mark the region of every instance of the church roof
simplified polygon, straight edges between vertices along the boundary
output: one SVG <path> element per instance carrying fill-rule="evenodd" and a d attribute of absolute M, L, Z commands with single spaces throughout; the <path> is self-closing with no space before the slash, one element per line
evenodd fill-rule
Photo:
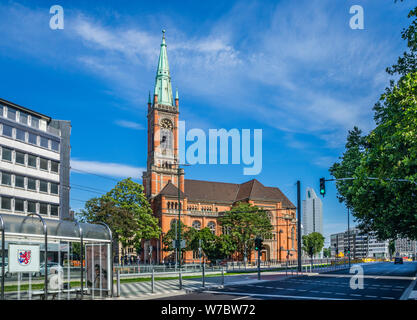
<path fill-rule="evenodd" d="M 171 196 L 178 198 L 178 189 L 170 180 L 161 191 L 158 195 Z M 181 190 L 180 192 L 180 198 L 183 199 L 186 197 L 187 197 Z"/>
<path fill-rule="evenodd" d="M 240 184 L 195 180 L 185 179 L 185 193 L 190 201 L 211 201 L 221 203 L 233 204 L 234 202 L 247 200 L 270 201 L 282 202 L 283 208 L 295 208 L 294 204 L 285 196 L 279 188 L 273 187 L 266 187 L 256 179 Z"/>

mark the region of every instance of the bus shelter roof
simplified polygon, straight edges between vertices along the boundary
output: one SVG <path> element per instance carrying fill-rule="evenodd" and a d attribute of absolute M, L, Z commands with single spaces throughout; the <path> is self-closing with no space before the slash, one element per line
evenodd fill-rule
<path fill-rule="evenodd" d="M 28 216 L 5 214 L 0 214 L 0 219 L 2 218 L 3 222 L 4 234 L 10 236 L 45 237 L 43 220 L 46 226 L 47 234 L 48 239 L 78 241 L 81 239 L 81 234 L 84 241 L 111 242 L 112 237 L 108 229 L 105 225 L 84 223 L 72 221 L 53 219 L 49 219 L 42 217 L 42 221 L 39 216 L 33 215 Z"/>

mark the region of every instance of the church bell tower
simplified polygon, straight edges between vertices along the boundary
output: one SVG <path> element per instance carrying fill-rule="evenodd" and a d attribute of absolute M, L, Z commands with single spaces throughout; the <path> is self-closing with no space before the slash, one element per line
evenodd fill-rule
<path fill-rule="evenodd" d="M 162 40 L 156 76 L 153 98 L 149 92 L 147 120 L 148 118 L 148 143 L 147 166 L 147 171 L 143 173 L 143 181 L 145 194 L 149 200 L 157 195 L 170 180 L 178 188 L 178 168 L 179 158 L 178 135 L 179 104 L 178 91 L 176 91 L 175 100 L 173 97 L 167 53 L 167 46 L 165 40 L 165 30 L 163 30 Z M 183 191 L 184 186 L 182 174 L 180 187 Z"/>

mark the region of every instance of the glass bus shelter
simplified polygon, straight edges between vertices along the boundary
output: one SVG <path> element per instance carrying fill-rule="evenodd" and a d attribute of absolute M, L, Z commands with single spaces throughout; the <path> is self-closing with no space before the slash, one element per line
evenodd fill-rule
<path fill-rule="evenodd" d="M 16 300 L 57 299 L 61 300 L 84 299 L 98 299 L 113 296 L 113 284 L 112 233 L 105 223 L 92 224 L 73 221 L 46 219 L 35 213 L 24 216 L 0 214 L 0 230 L 1 234 L 0 247 L 0 265 L 1 283 L 0 300 Z"/>

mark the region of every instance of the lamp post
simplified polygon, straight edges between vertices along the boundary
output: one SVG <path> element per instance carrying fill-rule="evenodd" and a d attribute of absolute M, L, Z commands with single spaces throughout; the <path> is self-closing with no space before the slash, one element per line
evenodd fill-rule
<path fill-rule="evenodd" d="M 182 251 L 181 240 L 181 191 L 180 184 L 181 174 L 184 174 L 184 170 L 178 165 L 177 173 L 178 179 L 178 227 L 178 241 L 177 246 L 179 246 L 179 250 L 178 259 L 179 268 L 181 268 Z M 187 164 L 181 164 L 184 166 L 190 166 Z"/>

